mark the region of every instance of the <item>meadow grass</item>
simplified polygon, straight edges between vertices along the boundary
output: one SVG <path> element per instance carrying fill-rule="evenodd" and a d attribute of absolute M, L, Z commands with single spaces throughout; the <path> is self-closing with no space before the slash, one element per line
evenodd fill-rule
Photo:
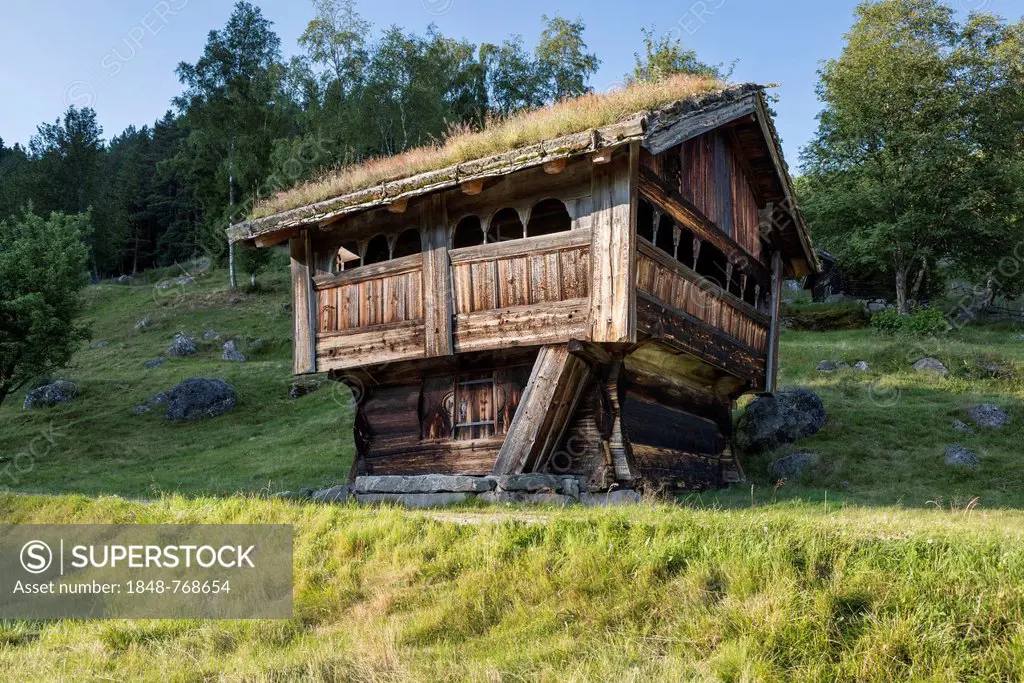
<path fill-rule="evenodd" d="M 287 621 L 116 621 L 6 622 L 0 625 L 0 675 L 15 680 L 250 680 L 254 681 L 535 680 L 900 680 L 1016 680 L 1024 675 L 1024 541 L 1019 512 L 834 508 L 800 502 L 745 510 L 699 509 L 649 505 L 628 509 L 533 512 L 528 520 L 499 513 L 465 512 L 458 523 L 438 514 L 317 506 L 240 497 L 214 499 L 166 497 L 145 504 L 112 498 L 0 496 L 0 513 L 10 522 L 231 523 L 286 523 L 295 524 L 295 618 Z"/>

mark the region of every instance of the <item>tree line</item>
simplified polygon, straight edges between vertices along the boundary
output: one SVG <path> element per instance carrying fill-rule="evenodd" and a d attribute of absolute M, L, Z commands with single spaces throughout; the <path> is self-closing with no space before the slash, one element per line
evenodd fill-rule
<path fill-rule="evenodd" d="M 223 260 L 228 249 L 223 230 L 229 223 L 245 219 L 255 201 L 329 171 L 373 157 L 390 155 L 444 138 L 448 130 L 482 126 L 487 120 L 587 92 L 601 60 L 586 47 L 583 20 L 543 16 L 543 29 L 532 51 L 517 34 L 498 44 L 476 44 L 444 35 L 433 24 L 421 35 L 393 25 L 378 32 L 359 14 L 354 0 L 313 0 L 314 16 L 299 40 L 300 53 L 285 61 L 273 25 L 255 4 L 238 1 L 225 27 L 210 32 L 203 52 L 195 62 L 182 61 L 175 71 L 184 89 L 169 112 L 151 125 L 131 127 L 106 141 L 93 109 L 70 107 L 57 121 L 40 125 L 27 147 L 7 148 L 0 138 L 0 220 L 18 215 L 29 203 L 36 213 L 90 214 L 89 269 L 94 279 L 175 263 L 201 254 Z M 651 78 L 679 71 L 719 72 L 675 41 L 645 32 L 634 77 Z M 260 269 L 263 252 L 245 252 L 242 263 L 250 272 Z"/>

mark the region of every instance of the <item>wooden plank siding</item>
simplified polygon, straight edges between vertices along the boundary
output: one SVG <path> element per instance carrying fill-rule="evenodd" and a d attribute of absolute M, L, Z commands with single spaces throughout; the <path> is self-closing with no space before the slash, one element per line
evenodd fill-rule
<path fill-rule="evenodd" d="M 589 294 L 589 258 L 590 230 L 573 230 L 551 235 L 454 250 L 450 252 L 454 285 L 454 311 L 457 316 L 498 309 L 584 298 Z"/>
<path fill-rule="evenodd" d="M 321 334 L 423 319 L 423 256 L 418 254 L 332 276 L 323 276 L 316 278 L 319 317 L 316 331 Z"/>
<path fill-rule="evenodd" d="M 727 292 L 712 284 L 692 270 L 666 255 L 645 239 L 638 238 L 637 288 L 671 308 L 680 310 L 717 329 L 761 354 L 767 353 L 770 319 L 752 307 Z"/>
<path fill-rule="evenodd" d="M 730 136 L 724 131 L 714 131 L 681 143 L 677 153 L 681 155 L 681 172 L 679 180 L 679 193 L 725 234 L 730 237 L 758 261 L 762 259 L 759 225 L 759 207 L 741 155 L 742 151 L 737 149 Z"/>

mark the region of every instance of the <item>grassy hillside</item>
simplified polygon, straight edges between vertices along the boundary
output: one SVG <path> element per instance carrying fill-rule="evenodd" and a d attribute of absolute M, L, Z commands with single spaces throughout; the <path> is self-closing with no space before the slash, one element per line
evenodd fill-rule
<path fill-rule="evenodd" d="M 162 490 L 192 494 L 295 489 L 334 482 L 347 476 L 352 456 L 349 396 L 329 388 L 295 401 L 288 398 L 291 375 L 291 313 L 282 307 L 290 298 L 290 282 L 283 267 L 260 279 L 265 292 L 234 296 L 226 289 L 224 271 L 197 275 L 195 284 L 173 285 L 180 272 L 167 271 L 165 279 L 138 285 L 99 285 L 86 291 L 93 340 L 76 355 L 72 365 L 58 376 L 75 381 L 81 396 L 71 403 L 51 409 L 21 412 L 23 391 L 0 407 L 0 460 L 0 485 L 17 491 L 107 493 L 149 497 Z M 130 408 L 190 377 L 222 377 L 236 387 L 240 403 L 229 416 L 195 425 L 167 425 L 161 408 L 137 417 Z M 176 332 L 185 330 L 202 342 L 204 332 L 211 329 L 226 338 L 241 336 L 240 347 L 251 356 L 245 364 L 221 361 L 222 341 L 203 342 L 195 357 L 167 358 L 163 366 L 147 369 L 144 363 L 162 357 Z M 152 326 L 136 332 L 136 322 L 148 316 Z M 108 342 L 105 348 L 88 348 L 98 342 Z M 253 346 L 256 339 L 263 339 L 262 350 Z"/>
<path fill-rule="evenodd" d="M 109 493 L 140 497 L 168 491 L 191 495 L 293 490 L 337 482 L 347 476 L 353 452 L 349 395 L 339 384 L 293 402 L 287 394 L 291 380 L 289 282 L 282 263 L 261 280 L 263 292 L 234 296 L 225 288 L 223 271 L 197 277 L 197 283 L 160 288 L 174 279 L 133 285 L 100 285 L 87 291 L 94 342 L 107 341 L 105 349 L 85 346 L 62 376 L 77 382 L 82 397 L 65 406 L 22 414 L 20 393 L 0 409 L 0 478 L 14 491 Z M 1017 339 L 1024 328 L 972 327 L 934 340 L 914 341 L 882 337 L 869 330 L 834 332 L 784 332 L 781 345 L 781 384 L 808 386 L 820 394 L 830 415 L 824 431 L 773 455 L 743 459 L 757 502 L 797 497 L 858 503 L 917 507 L 963 505 L 977 497 L 982 507 L 1024 506 L 1024 469 L 1018 464 L 1024 439 L 1024 342 Z M 240 403 L 231 415 L 199 424 L 181 426 L 164 423 L 160 409 L 138 417 L 130 409 L 187 377 L 223 377 L 238 388 Z M 161 367 L 146 369 L 144 363 L 160 357 L 176 332 L 184 329 L 200 340 L 209 328 L 226 338 L 238 336 L 251 361 L 239 364 L 220 361 L 221 341 L 202 343 L 198 356 L 167 359 Z M 774 491 L 764 472 L 769 458 L 797 450 L 816 450 L 822 460 L 809 477 Z M 952 419 L 966 420 L 966 410 L 980 402 L 999 403 L 1014 417 L 1008 428 L 965 436 L 952 430 Z M 952 471 L 943 464 L 945 445 L 959 442 L 979 454 L 984 465 L 976 471 Z M 952 372 L 948 379 L 913 373 L 910 363 L 925 355 L 940 357 Z M 751 504 L 749 487 L 730 492 L 705 494 L 693 500 L 733 506 Z M 869 362 L 870 372 L 843 371 L 828 375 L 814 370 L 822 359 Z M 1009 376 L 994 380 L 976 366 L 977 361 L 1001 366 Z M 136 332 L 135 324 L 148 315 L 153 326 Z M 252 348 L 255 339 L 263 339 L 262 350 Z M 181 275 L 165 271 L 149 278 Z"/>

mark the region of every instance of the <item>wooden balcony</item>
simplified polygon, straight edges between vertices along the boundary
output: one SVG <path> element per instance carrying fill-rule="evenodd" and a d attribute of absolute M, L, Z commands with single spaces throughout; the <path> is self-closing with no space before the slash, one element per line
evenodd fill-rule
<path fill-rule="evenodd" d="M 642 238 L 638 238 L 637 297 L 638 326 L 641 332 L 663 338 L 681 349 L 731 373 L 749 380 L 755 388 L 765 387 L 766 357 L 769 343 L 770 317 L 695 272 Z"/>

